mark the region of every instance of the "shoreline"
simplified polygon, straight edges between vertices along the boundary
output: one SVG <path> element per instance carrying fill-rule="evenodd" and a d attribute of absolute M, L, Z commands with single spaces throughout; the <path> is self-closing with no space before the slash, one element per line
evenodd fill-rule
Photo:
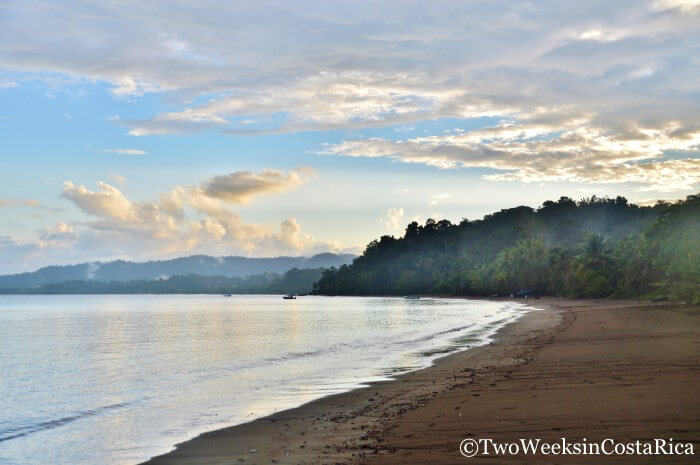
<path fill-rule="evenodd" d="M 212 430 L 175 445 L 171 451 L 151 458 L 139 465 L 174 464 L 265 463 L 325 463 L 332 455 L 343 463 L 360 459 L 366 455 L 372 441 L 381 442 L 380 432 L 376 427 L 389 412 L 381 404 L 381 400 L 401 398 L 401 403 L 394 402 L 393 414 L 399 415 L 424 403 L 428 396 L 432 397 L 447 389 L 454 389 L 463 385 L 468 376 L 456 369 L 467 353 L 469 359 L 480 360 L 504 358 L 501 353 L 512 341 L 502 344 L 505 338 L 531 338 L 527 331 L 545 332 L 552 331 L 562 320 L 559 310 L 551 307 L 544 299 L 535 301 L 516 300 L 515 303 L 524 304 L 523 314 L 486 337 L 488 341 L 481 345 L 459 350 L 437 357 L 429 366 L 396 375 L 392 379 L 366 383 L 349 391 L 333 394 L 244 423 Z M 437 383 L 430 381 L 430 391 L 426 389 L 425 379 L 435 379 L 447 376 L 452 378 L 448 386 L 440 385 L 441 391 L 433 390 Z M 280 439 L 283 435 L 289 440 L 289 445 L 271 444 L 270 438 Z M 505 298 L 469 299 L 506 303 L 515 301 Z M 339 437 L 341 430 L 345 432 L 346 437 Z M 337 440 L 330 440 L 331 431 Z M 349 446 L 350 442 L 356 443 L 356 448 Z M 316 433 L 313 439 L 310 430 Z"/>
<path fill-rule="evenodd" d="M 700 346 L 700 309 L 667 303 L 603 300 L 573 300 L 549 298 L 527 303 L 543 310 L 530 312 L 498 330 L 489 344 L 446 355 L 435 360 L 432 366 L 396 376 L 394 380 L 372 383 L 366 387 L 326 397 L 251 422 L 208 432 L 177 445 L 173 451 L 151 459 L 143 465 L 171 464 L 175 465 L 251 463 L 309 464 L 355 464 L 388 465 L 410 463 L 451 464 L 470 460 L 459 455 L 458 444 L 467 437 L 495 438 L 507 442 L 523 437 L 553 442 L 561 438 L 582 439 L 650 440 L 658 437 L 693 442 L 697 450 L 700 446 L 700 400 L 696 394 L 700 384 L 698 355 Z M 658 463 L 658 457 L 633 455 L 618 457 L 538 457 L 546 462 L 569 463 Z M 492 463 L 528 463 L 533 457 L 523 456 L 488 457 Z M 693 456 L 674 456 L 673 463 L 694 463 Z"/>

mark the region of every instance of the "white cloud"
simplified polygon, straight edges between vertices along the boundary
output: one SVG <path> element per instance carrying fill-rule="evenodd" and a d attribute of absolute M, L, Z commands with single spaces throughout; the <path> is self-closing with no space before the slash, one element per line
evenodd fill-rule
<path fill-rule="evenodd" d="M 484 176 L 491 180 L 513 180 L 527 182 L 550 181 L 567 181 L 597 183 L 637 183 L 643 189 L 668 191 L 694 189 L 700 182 L 700 160 L 692 157 L 700 148 L 700 130 L 682 127 L 676 122 L 661 128 L 632 127 L 614 131 L 592 126 L 590 120 L 579 118 L 549 122 L 544 119 L 522 124 L 505 123 L 497 126 L 455 134 L 448 134 L 397 141 L 378 138 L 348 141 L 324 149 L 322 153 L 358 157 L 386 157 L 409 163 L 420 163 L 445 169 L 464 167 L 490 168 L 498 172 Z M 664 158 L 666 153 L 681 154 L 675 158 Z"/>
<path fill-rule="evenodd" d="M 437 194 L 433 195 L 430 197 L 429 206 L 435 206 L 440 202 L 438 201 L 443 200 L 451 197 L 451 195 L 446 193 L 441 193 L 443 194 Z"/>
<path fill-rule="evenodd" d="M 58 208 L 45 205 L 37 200 L 32 198 L 27 199 L 5 198 L 0 198 L 0 208 L 7 207 L 28 207 L 34 209 L 47 211 L 54 212 L 63 211 Z"/>
<path fill-rule="evenodd" d="M 42 233 L 38 242 L 39 248 L 45 248 L 49 247 L 56 248 L 64 248 L 73 247 L 77 242 L 79 237 L 74 227 L 71 226 L 60 220 L 55 226 L 45 229 Z"/>
<path fill-rule="evenodd" d="M 395 231 L 396 230 L 400 230 L 403 226 L 404 211 L 403 208 L 392 208 L 387 211 L 386 217 L 384 221 L 384 226 L 389 230 Z"/>
<path fill-rule="evenodd" d="M 110 173 L 108 176 L 110 180 L 111 180 L 121 185 L 126 184 L 126 178 L 123 176 L 117 173 Z"/>
<path fill-rule="evenodd" d="M 605 42 L 610 42 L 622 39 L 624 36 L 622 33 L 613 31 L 606 31 L 598 29 L 591 29 L 585 31 L 579 35 L 579 39 L 584 40 L 589 40 Z"/>
<path fill-rule="evenodd" d="M 82 211 L 97 220 L 85 224 L 88 228 L 77 233 L 71 229 L 71 240 L 78 242 L 81 249 L 89 251 L 106 249 L 137 257 L 180 255 L 184 253 L 240 253 L 261 256 L 310 254 L 322 251 L 336 251 L 340 249 L 337 243 L 320 241 L 303 232 L 296 219 L 292 217 L 281 222 L 278 229 L 271 226 L 246 223 L 238 214 L 227 207 L 227 203 L 245 203 L 258 195 L 283 192 L 302 184 L 311 173 L 308 169 L 302 168 L 286 173 L 266 169 L 260 173 L 240 172 L 211 178 L 200 186 L 176 186 L 156 201 L 135 201 L 130 199 L 119 189 L 104 182 L 97 182 L 99 189 L 94 191 L 66 180 L 62 196 L 70 201 Z M 42 238 L 47 244 L 58 232 L 69 233 L 67 225 L 60 223 L 54 231 L 45 233 Z"/>
<path fill-rule="evenodd" d="M 70 200 L 84 212 L 93 215 L 101 217 L 129 222 L 135 221 L 141 219 L 136 205 L 129 200 L 116 188 L 106 183 L 101 181 L 97 183 L 100 191 L 96 192 L 88 190 L 85 186 L 75 186 L 70 180 L 64 183 L 63 197 Z"/>
<path fill-rule="evenodd" d="M 292 83 L 251 91 L 247 91 L 211 100 L 207 103 L 177 112 L 164 113 L 146 120 L 114 120 L 132 129 L 128 133 L 135 136 L 158 134 L 185 133 L 230 125 L 227 118 L 263 114 L 268 116 L 283 113 L 287 116 L 281 127 L 263 130 L 246 128 L 230 127 L 225 132 L 232 134 L 250 134 L 288 132 L 311 130 L 328 130 L 340 128 L 360 128 L 373 125 L 385 125 L 417 120 L 441 114 L 445 116 L 468 117 L 500 113 L 492 109 L 485 109 L 458 88 L 442 89 L 425 84 L 415 77 L 402 73 L 367 72 L 363 71 L 327 72 L 323 71 L 315 75 L 299 78 Z M 446 107 L 452 99 L 461 99 L 463 104 L 459 109 Z"/>
<path fill-rule="evenodd" d="M 303 167 L 288 173 L 272 170 L 265 170 L 259 173 L 255 173 L 248 171 L 241 171 L 213 177 L 204 183 L 203 191 L 207 196 L 231 203 L 248 203 L 253 196 L 269 193 L 279 193 L 301 186 L 314 171 L 309 168 Z"/>
<path fill-rule="evenodd" d="M 201 109 L 187 109 L 178 113 L 167 113 L 159 115 L 151 119 L 142 121 L 134 120 L 124 120 L 118 117 L 112 118 L 112 120 L 124 126 L 132 128 L 128 133 L 133 136 L 143 136 L 161 134 L 174 134 L 192 132 L 198 131 L 228 124 L 228 121 L 222 117 L 214 114 L 210 114 Z"/>
<path fill-rule="evenodd" d="M 102 153 L 116 154 L 131 155 L 143 155 L 147 154 L 147 152 L 142 150 L 134 149 L 126 149 L 121 148 L 117 149 L 106 149 L 102 150 Z"/>
<path fill-rule="evenodd" d="M 689 177 L 673 186 L 692 185 L 698 149 L 683 142 L 684 137 L 699 132 L 698 101 L 700 66 L 697 56 L 699 2 L 695 0 L 640 0 L 568 2 L 552 0 L 533 3 L 498 0 L 441 3 L 439 8 L 427 1 L 396 9 L 394 2 L 377 1 L 362 9 L 351 1 L 293 3 L 276 1 L 222 4 L 212 1 L 173 4 L 156 1 L 134 4 L 64 4 L 62 15 L 56 15 L 51 2 L 39 0 L 2 5 L 13 17 L 0 28 L 0 57 L 13 82 L 36 73 L 54 72 L 69 82 L 109 82 L 116 97 L 134 98 L 151 91 L 167 94 L 170 111 L 138 119 L 112 118 L 135 136 L 217 130 L 234 135 L 317 130 L 348 129 L 393 125 L 410 129 L 414 122 L 450 118 L 498 117 L 508 122 L 493 130 L 495 139 L 468 140 L 348 141 L 342 153 L 363 152 L 363 156 L 384 156 L 441 167 L 474 166 L 506 171 L 494 175 L 500 179 L 659 183 L 666 178 L 663 172 L 691 169 Z M 519 138 L 508 131 L 523 131 Z"/>
<path fill-rule="evenodd" d="M 112 80 L 115 86 L 112 90 L 112 94 L 117 97 L 124 98 L 128 97 L 141 96 L 145 93 L 152 92 L 157 92 L 162 90 L 157 84 L 140 81 L 135 80 L 129 77 L 123 77 Z"/>
<path fill-rule="evenodd" d="M 675 9 L 679 10 L 685 13 L 694 14 L 700 14 L 700 0 L 657 0 L 654 4 L 655 7 L 660 10 Z"/>

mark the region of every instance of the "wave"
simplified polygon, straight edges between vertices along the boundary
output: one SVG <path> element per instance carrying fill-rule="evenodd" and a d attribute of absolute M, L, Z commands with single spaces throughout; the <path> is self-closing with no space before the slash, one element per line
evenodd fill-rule
<path fill-rule="evenodd" d="M 72 415 L 52 420 L 26 425 L 0 429 L 0 442 L 2 442 L 26 436 L 30 434 L 67 425 L 86 417 L 96 416 L 112 410 L 123 408 L 131 404 L 131 402 L 123 402 L 99 407 L 89 410 L 78 412 Z"/>

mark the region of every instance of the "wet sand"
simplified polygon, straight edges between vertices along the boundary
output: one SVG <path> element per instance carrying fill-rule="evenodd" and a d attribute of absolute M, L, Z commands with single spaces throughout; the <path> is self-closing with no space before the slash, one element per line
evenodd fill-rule
<path fill-rule="evenodd" d="M 492 344 L 443 357 L 432 367 L 399 376 L 396 380 L 374 384 L 366 388 L 325 398 L 253 422 L 207 433 L 179 445 L 174 451 L 151 460 L 147 464 L 321 464 L 358 463 L 374 464 L 533 463 L 659 463 L 659 456 L 510 456 L 466 458 L 459 454 L 459 443 L 466 438 L 491 438 L 502 443 L 537 437 L 549 442 L 587 438 L 589 442 L 611 437 L 617 442 L 663 438 L 694 442 L 696 454 L 700 454 L 700 312 L 699 308 L 628 301 L 543 299 L 532 302 L 544 311 L 533 311 L 500 331 Z M 697 463 L 694 456 L 663 457 L 670 463 Z"/>

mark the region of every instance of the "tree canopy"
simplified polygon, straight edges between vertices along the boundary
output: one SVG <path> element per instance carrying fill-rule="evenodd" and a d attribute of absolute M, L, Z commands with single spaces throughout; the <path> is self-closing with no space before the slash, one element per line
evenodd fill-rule
<path fill-rule="evenodd" d="M 423 225 L 413 222 L 407 225 L 403 237 L 384 236 L 370 243 L 362 255 L 351 264 L 326 270 L 314 287 L 314 293 L 328 295 L 395 295 L 418 294 L 457 295 L 505 295 L 530 287 L 541 294 L 577 297 L 669 297 L 698 303 L 700 275 L 698 252 L 700 248 L 700 196 L 694 195 L 674 204 L 661 202 L 648 207 L 631 204 L 624 197 L 610 198 L 592 197 L 578 201 L 567 197 L 545 202 L 538 210 L 523 206 L 502 210 L 475 221 L 465 219 L 458 224 L 430 219 Z"/>

